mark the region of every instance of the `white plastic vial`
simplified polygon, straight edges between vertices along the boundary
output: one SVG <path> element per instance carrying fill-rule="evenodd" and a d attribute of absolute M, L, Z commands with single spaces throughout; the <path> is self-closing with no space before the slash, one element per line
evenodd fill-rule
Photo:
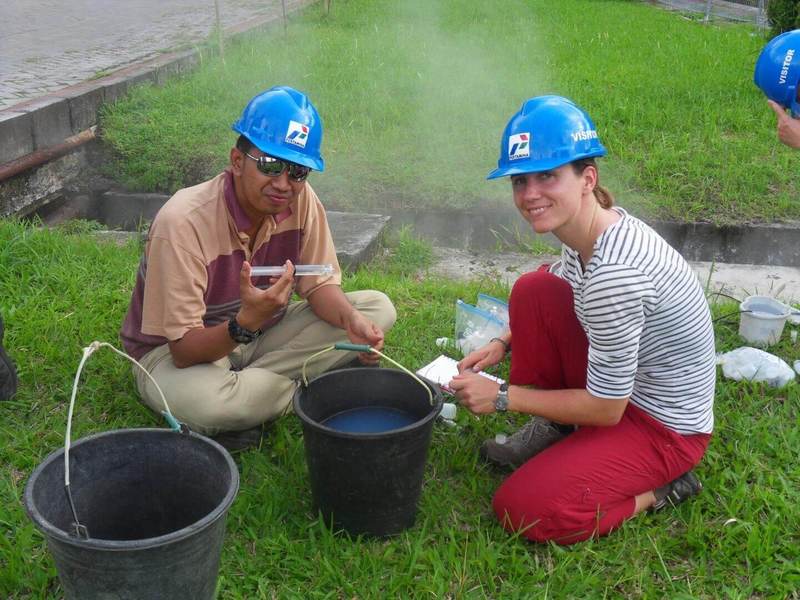
<path fill-rule="evenodd" d="M 440 415 L 443 419 L 454 420 L 456 416 L 457 409 L 455 403 L 443 403 Z"/>

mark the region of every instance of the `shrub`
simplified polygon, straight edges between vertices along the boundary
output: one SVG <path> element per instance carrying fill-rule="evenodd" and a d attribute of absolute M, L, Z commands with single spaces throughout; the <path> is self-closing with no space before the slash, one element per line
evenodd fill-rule
<path fill-rule="evenodd" d="M 773 36 L 775 36 L 786 31 L 796 29 L 800 24 L 800 0 L 769 0 L 767 7 L 767 15 L 772 27 L 771 31 Z"/>

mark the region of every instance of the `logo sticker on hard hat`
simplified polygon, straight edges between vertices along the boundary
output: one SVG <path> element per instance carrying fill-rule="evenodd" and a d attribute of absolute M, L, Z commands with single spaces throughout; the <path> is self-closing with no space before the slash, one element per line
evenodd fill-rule
<path fill-rule="evenodd" d="M 789 49 L 785 56 L 779 76 L 779 84 L 785 84 L 789 70 L 795 51 L 794 49 Z"/>
<path fill-rule="evenodd" d="M 594 130 L 579 130 L 571 133 L 571 137 L 573 142 L 584 141 L 588 141 L 598 139 L 598 133 Z"/>
<path fill-rule="evenodd" d="M 530 134 L 526 132 L 509 136 L 508 147 L 509 160 L 513 160 L 530 157 Z"/>
<path fill-rule="evenodd" d="M 298 122 L 290 120 L 285 140 L 287 142 L 304 148 L 308 139 L 309 127 Z"/>

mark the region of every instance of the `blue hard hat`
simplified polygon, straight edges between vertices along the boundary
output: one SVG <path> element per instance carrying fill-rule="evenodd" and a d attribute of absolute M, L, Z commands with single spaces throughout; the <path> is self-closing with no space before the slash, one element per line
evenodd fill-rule
<path fill-rule="evenodd" d="M 782 33 L 768 42 L 763 49 L 756 62 L 754 73 L 754 82 L 764 93 L 768 98 L 791 110 L 794 116 L 800 115 L 800 106 L 797 99 L 797 88 L 800 81 L 800 30 L 795 30 Z"/>
<path fill-rule="evenodd" d="M 486 179 L 491 179 L 525 173 L 550 170 L 582 158 L 603 156 L 608 153 L 600 141 L 595 127 L 588 114 L 570 100 L 561 96 L 547 95 L 532 98 L 524 102 L 520 110 L 508 122 L 501 139 L 498 167 L 488 175 Z"/>
<path fill-rule="evenodd" d="M 241 116 L 232 126 L 233 130 L 246 137 L 259 149 L 267 155 L 296 163 L 318 171 L 324 171 L 324 161 L 320 153 L 323 130 L 322 122 L 317 111 L 308 99 L 306 95 L 288 86 L 275 86 L 257 95 L 249 101 Z"/>

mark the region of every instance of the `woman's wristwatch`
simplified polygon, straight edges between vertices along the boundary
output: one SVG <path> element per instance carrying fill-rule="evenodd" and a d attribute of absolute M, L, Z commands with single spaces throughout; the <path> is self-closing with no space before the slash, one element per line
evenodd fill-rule
<path fill-rule="evenodd" d="M 494 404 L 495 410 L 498 412 L 506 412 L 508 409 L 508 388 L 509 384 L 504 382 L 500 385 Z"/>

